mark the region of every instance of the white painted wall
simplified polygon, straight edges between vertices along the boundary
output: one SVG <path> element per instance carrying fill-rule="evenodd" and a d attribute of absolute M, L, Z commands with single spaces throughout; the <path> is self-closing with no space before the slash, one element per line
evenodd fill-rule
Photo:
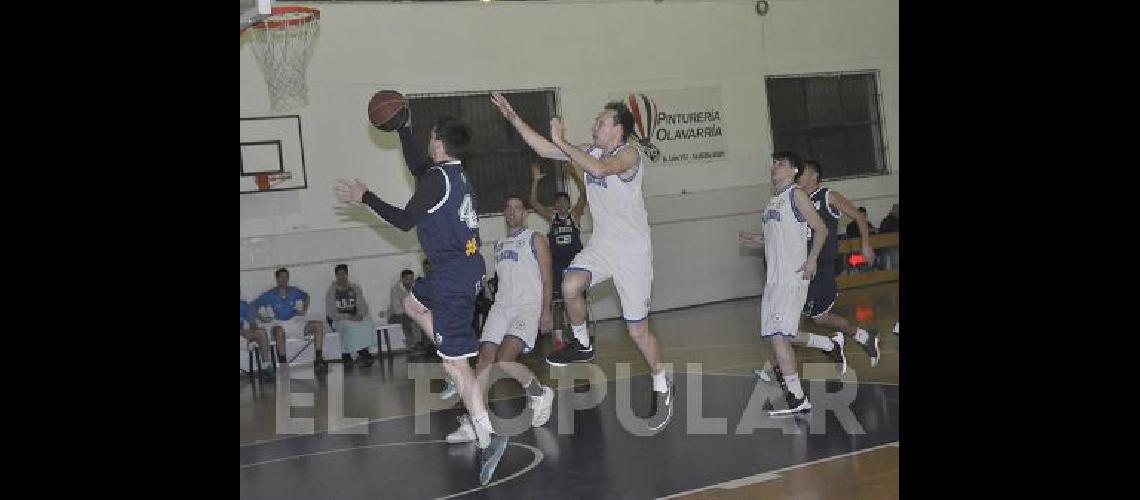
<path fill-rule="evenodd" d="M 878 69 L 891 174 L 829 184 L 868 210 L 875 225 L 898 199 L 899 151 L 898 97 L 898 0 L 775 0 L 767 17 L 756 16 L 750 1 L 663 2 L 639 1 L 578 1 L 519 3 L 313 3 L 321 12 L 321 30 L 308 71 L 310 105 L 301 111 L 309 190 L 241 196 L 240 255 L 242 293 L 248 298 L 272 285 L 272 270 L 283 265 L 291 269 L 292 283 L 322 298 L 336 263 L 345 262 L 375 311 L 387 307 L 389 286 L 405 266 L 418 272 L 422 257 L 414 233 L 403 233 L 358 209 L 348 209 L 336 202 L 331 187 L 337 177 L 361 177 L 381 198 L 400 205 L 410 197 L 413 186 L 402 161 L 396 136 L 371 129 L 364 108 L 372 92 L 386 88 L 408 93 L 557 87 L 571 142 L 586 142 L 591 121 L 611 93 L 720 85 L 729 153 L 725 161 L 650 168 L 644 184 L 653 232 L 655 280 L 653 309 L 658 310 L 758 294 L 764 285 L 761 254 L 737 246 L 736 232 L 759 227 L 757 212 L 767 200 L 771 142 L 764 85 L 764 75 Z M 266 83 L 245 40 L 240 47 L 240 116 L 270 116 Z M 598 317 L 617 316 L 617 302 L 611 286 L 596 293 Z M 485 249 L 505 232 L 501 216 L 481 219 Z M 531 214 L 530 226 L 545 231 L 545 222 Z"/>

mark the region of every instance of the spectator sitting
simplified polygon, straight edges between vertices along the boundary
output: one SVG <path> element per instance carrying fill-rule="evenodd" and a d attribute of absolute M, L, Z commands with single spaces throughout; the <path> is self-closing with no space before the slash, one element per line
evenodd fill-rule
<path fill-rule="evenodd" d="M 260 328 L 253 313 L 253 308 L 244 300 L 240 300 L 240 335 L 248 341 L 256 343 L 260 348 L 262 355 L 262 359 L 257 359 L 256 362 L 264 380 L 269 381 L 273 380 L 274 375 L 272 364 L 268 364 L 268 370 L 262 360 L 268 363 L 271 353 L 267 334 L 264 329 Z M 251 365 L 250 370 L 255 369 Z"/>
<path fill-rule="evenodd" d="M 330 285 L 326 293 L 326 314 L 332 321 L 333 329 L 340 334 L 343 364 L 347 368 L 353 365 L 352 353 L 356 352 L 358 356 L 357 360 L 363 368 L 373 364 L 373 357 L 367 348 L 377 346 L 376 328 L 374 323 L 369 316 L 369 308 L 361 288 L 358 284 L 349 281 L 347 264 L 339 264 L 334 267 L 335 279 Z"/>
<path fill-rule="evenodd" d="M 283 267 L 275 272 L 277 286 L 265 292 L 255 300 L 253 304 L 263 322 L 269 323 L 278 348 L 278 363 L 287 364 L 285 335 L 294 338 L 301 338 L 305 335 L 314 335 L 315 341 L 314 372 L 321 373 L 327 371 L 327 365 L 322 356 L 322 351 L 324 336 L 324 327 L 322 321 L 306 319 L 310 303 L 309 295 L 298 288 L 289 286 L 289 272 Z"/>

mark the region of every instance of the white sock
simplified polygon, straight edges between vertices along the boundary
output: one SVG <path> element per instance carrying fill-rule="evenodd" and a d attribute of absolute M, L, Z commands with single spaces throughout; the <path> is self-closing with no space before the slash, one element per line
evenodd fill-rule
<path fill-rule="evenodd" d="M 868 332 L 861 328 L 858 329 L 854 336 L 855 340 L 861 344 L 866 344 L 869 338 Z M 836 333 L 842 334 L 840 331 Z"/>
<path fill-rule="evenodd" d="M 653 375 L 653 387 L 655 392 L 668 392 L 668 385 L 665 373 L 665 370 L 661 370 L 658 374 Z"/>
<path fill-rule="evenodd" d="M 486 448 L 490 443 L 490 435 L 494 432 L 490 423 L 488 414 L 485 413 L 478 416 L 472 415 L 471 419 L 476 435 L 479 448 Z"/>
<path fill-rule="evenodd" d="M 580 325 L 571 325 L 574 337 L 581 343 L 583 347 L 590 347 L 590 341 L 588 333 L 586 324 L 584 323 Z"/>
<path fill-rule="evenodd" d="M 793 373 L 791 374 L 785 374 L 784 377 L 785 383 L 794 396 L 798 398 L 802 398 L 805 396 L 797 373 Z"/>
<path fill-rule="evenodd" d="M 833 343 L 830 338 L 814 334 L 809 334 L 809 339 L 807 343 L 808 346 L 829 352 L 833 349 Z"/>

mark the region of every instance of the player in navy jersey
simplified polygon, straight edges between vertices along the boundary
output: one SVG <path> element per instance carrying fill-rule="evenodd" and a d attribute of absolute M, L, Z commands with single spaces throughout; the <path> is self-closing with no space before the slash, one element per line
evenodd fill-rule
<path fill-rule="evenodd" d="M 583 248 L 580 232 L 581 220 L 587 206 L 586 188 L 580 174 L 573 168 L 565 169 L 578 187 L 578 201 L 571 207 L 569 194 L 564 191 L 556 192 L 553 208 L 542 205 L 538 199 L 538 184 L 545 175 L 537 163 L 531 165 L 532 181 L 529 202 L 536 212 L 549 223 L 548 242 L 552 257 L 553 295 L 555 304 L 561 298 L 562 278 L 565 271 L 573 259 Z M 552 311 L 552 318 L 558 318 L 568 324 L 569 320 L 565 315 L 564 308 L 559 307 L 557 311 Z"/>
<path fill-rule="evenodd" d="M 815 324 L 836 329 L 838 335 L 851 335 L 869 356 L 871 366 L 876 367 L 880 361 L 879 334 L 874 330 L 865 330 L 852 325 L 847 319 L 831 312 L 838 295 L 834 262 L 837 256 L 838 244 L 837 232 L 839 220 L 843 214 L 852 219 L 858 227 L 862 243 L 862 252 L 870 267 L 876 257 L 869 238 L 870 231 L 865 213 L 859 212 L 853 204 L 838 192 L 821 186 L 822 166 L 816 161 L 806 160 L 796 182 L 809 196 L 818 214 L 828 228 L 828 234 L 819 259 L 819 271 L 810 284 L 803 314 L 811 319 Z M 827 351 L 833 350 L 818 335 L 813 335 L 807 345 Z"/>
<path fill-rule="evenodd" d="M 440 116 L 430 130 L 426 159 L 414 147 L 410 130 L 406 125 L 398 129 L 406 165 L 417 181 L 415 192 L 403 209 L 390 205 L 371 192 L 359 178 L 351 182 L 340 178 L 335 189 L 338 199 L 344 202 L 363 202 L 384 220 L 405 232 L 416 226 L 419 242 L 432 264 L 423 281 L 415 283 L 404 304 L 406 312 L 434 338 L 446 372 L 456 381 L 459 393 L 471 417 L 479 448 L 480 482 L 485 485 L 489 482 L 506 447 L 508 437 L 494 432 L 490 422 L 487 407 L 467 358 L 478 355 L 479 344 L 471 323 L 476 297 L 481 289 L 486 269 L 485 262 L 479 251 L 480 243 L 475 194 L 458 157 L 471 141 L 472 132 L 464 123 L 454 117 Z"/>

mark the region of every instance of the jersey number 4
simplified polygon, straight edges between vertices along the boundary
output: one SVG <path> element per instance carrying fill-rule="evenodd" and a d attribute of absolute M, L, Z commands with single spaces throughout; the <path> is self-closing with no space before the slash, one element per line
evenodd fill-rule
<path fill-rule="evenodd" d="M 470 229 L 478 229 L 478 216 L 474 207 L 473 197 L 469 194 L 464 196 L 463 200 L 458 212 L 459 219 L 465 223 Z"/>

